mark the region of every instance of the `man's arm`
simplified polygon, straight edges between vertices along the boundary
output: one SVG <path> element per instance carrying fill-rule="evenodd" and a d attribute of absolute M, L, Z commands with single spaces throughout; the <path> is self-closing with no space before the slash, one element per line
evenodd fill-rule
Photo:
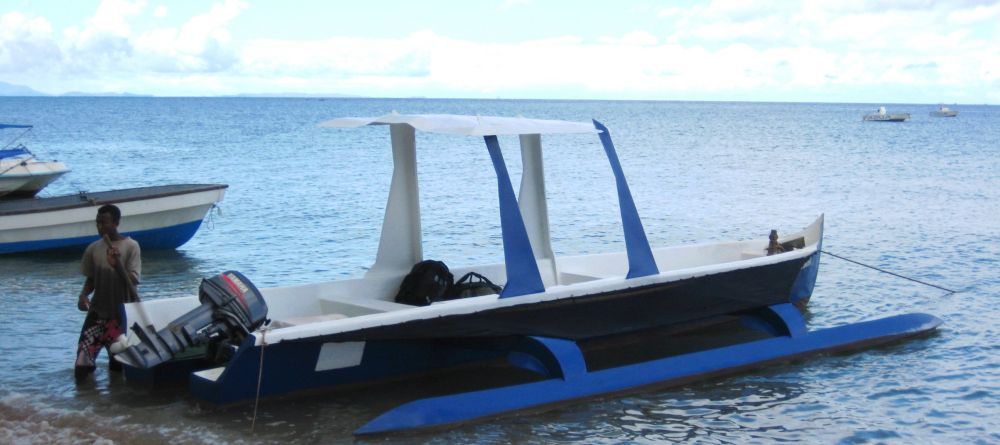
<path fill-rule="evenodd" d="M 78 304 L 78 309 L 85 312 L 89 310 L 90 302 L 88 298 L 87 298 L 94 290 L 93 278 L 88 276 L 79 295 Z"/>
<path fill-rule="evenodd" d="M 141 250 L 137 242 L 130 251 L 125 266 L 131 277 L 133 284 L 138 285 L 141 280 Z"/>

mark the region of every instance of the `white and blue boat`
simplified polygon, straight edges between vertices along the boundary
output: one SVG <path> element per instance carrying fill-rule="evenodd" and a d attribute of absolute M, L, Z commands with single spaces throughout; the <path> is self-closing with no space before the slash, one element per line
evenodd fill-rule
<path fill-rule="evenodd" d="M 726 373 L 820 352 L 868 346 L 934 330 L 941 320 L 926 314 L 908 314 L 814 331 L 808 330 L 800 309 L 811 297 L 819 269 L 823 231 L 823 216 L 802 230 L 780 237 L 663 247 L 650 246 L 608 129 L 598 122 L 574 122 L 518 118 L 444 115 L 403 115 L 393 113 L 378 118 L 338 118 L 322 125 L 342 129 L 372 125 L 389 126 L 394 166 L 376 261 L 363 276 L 347 280 L 258 289 L 240 272 L 228 271 L 203 281 L 199 295 L 124 305 L 130 332 L 113 347 L 131 382 L 154 382 L 179 377 L 188 379 L 190 391 L 199 399 L 224 404 L 323 388 L 337 388 L 481 364 L 504 365 L 514 382 L 483 381 L 480 389 L 465 389 L 415 400 L 384 413 L 355 431 L 360 434 L 442 426 L 524 410 L 536 410 L 559 403 Z M 438 299 L 422 305 L 403 304 L 396 297 L 415 264 L 424 262 L 415 140 L 417 131 L 478 137 L 483 141 L 496 173 L 504 262 L 451 268 L 454 277 L 473 272 L 500 286 L 462 297 Z M 597 134 L 615 179 L 625 251 L 556 257 L 551 246 L 541 139 L 570 133 Z M 497 136 L 518 135 L 523 169 L 519 191 L 516 195 Z M 710 333 L 711 341 L 693 344 L 691 333 Z"/>
<path fill-rule="evenodd" d="M 175 184 L 95 192 L 87 192 L 53 197 L 0 200 L 0 254 L 7 254 L 51 250 L 81 250 L 98 237 L 94 224 L 98 208 L 105 204 L 116 204 L 123 212 L 120 232 L 135 239 L 143 249 L 171 249 L 181 246 L 193 237 L 208 212 L 223 198 L 227 186 L 222 184 Z"/>
<path fill-rule="evenodd" d="M 17 140 L 32 129 L 33 125 L 5 124 L 0 124 L 0 130 L 24 130 L 0 149 L 0 198 L 5 199 L 32 197 L 49 184 L 70 171 L 61 161 L 45 161 L 37 159 L 31 151 Z"/>

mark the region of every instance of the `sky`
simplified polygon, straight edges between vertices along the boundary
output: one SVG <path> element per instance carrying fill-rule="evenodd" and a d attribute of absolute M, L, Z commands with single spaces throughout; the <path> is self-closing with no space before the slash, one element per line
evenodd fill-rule
<path fill-rule="evenodd" d="M 381 97 L 582 99 L 901 103 L 1000 103 L 1000 0 L 807 0 L 803 1 L 485 0 L 285 0 L 0 0 L 0 82 L 26 86 L 51 95 L 70 92 L 146 94 L 160 96 L 206 96 L 284 93 Z"/>

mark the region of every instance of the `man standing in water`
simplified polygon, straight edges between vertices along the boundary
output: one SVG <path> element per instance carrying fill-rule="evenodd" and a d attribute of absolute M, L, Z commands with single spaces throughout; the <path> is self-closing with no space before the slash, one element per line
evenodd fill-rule
<path fill-rule="evenodd" d="M 75 366 L 75 377 L 79 381 L 93 373 L 96 367 L 95 361 L 101 348 L 107 348 L 124 332 L 119 311 L 121 303 L 139 300 L 135 288 L 139 281 L 141 269 L 140 248 L 136 241 L 120 234 L 118 228 L 122 214 L 118 207 L 108 204 L 99 208 L 96 219 L 96 227 L 101 238 L 91 243 L 83 254 L 81 268 L 86 280 L 79 296 L 78 308 L 87 313 L 80 335 Z M 111 357 L 109 349 L 109 370 L 119 371 L 122 366 Z M 92 292 L 93 298 L 87 299 Z"/>

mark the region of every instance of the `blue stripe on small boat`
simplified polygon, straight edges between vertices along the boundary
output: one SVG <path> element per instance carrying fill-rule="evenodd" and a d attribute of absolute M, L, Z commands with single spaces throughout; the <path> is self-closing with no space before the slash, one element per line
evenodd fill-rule
<path fill-rule="evenodd" d="M 201 225 L 202 219 L 167 227 L 139 231 L 123 232 L 123 234 L 136 240 L 142 249 L 152 250 L 177 248 L 191 239 Z M 6 243 L 0 244 L 0 254 L 45 250 L 74 249 L 81 249 L 99 238 L 96 234 L 91 236 Z"/>

